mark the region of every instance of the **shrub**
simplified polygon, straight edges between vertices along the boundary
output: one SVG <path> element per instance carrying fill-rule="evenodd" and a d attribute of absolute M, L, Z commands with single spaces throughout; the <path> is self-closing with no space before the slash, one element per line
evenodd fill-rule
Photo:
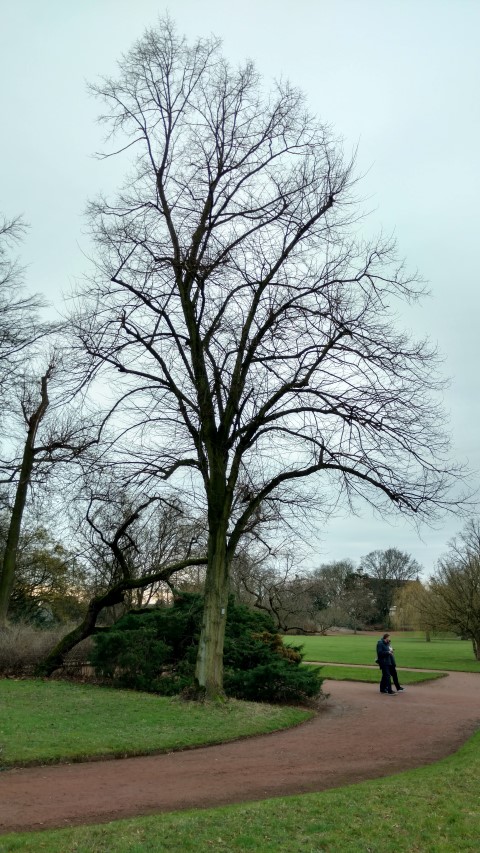
<path fill-rule="evenodd" d="M 30 675 L 46 656 L 69 630 L 72 626 L 65 625 L 50 629 L 42 629 L 29 624 L 15 623 L 4 630 L 0 631 L 0 675 L 20 676 L 25 675 Z"/>
<path fill-rule="evenodd" d="M 283 703 L 299 701 L 318 696 L 321 685 L 321 681 L 318 676 L 318 670 L 313 671 L 293 665 L 287 658 L 277 658 L 249 669 L 235 670 L 227 670 L 225 676 L 225 690 L 228 695 L 247 700 Z"/>
<path fill-rule="evenodd" d="M 166 695 L 188 691 L 194 685 L 194 670 L 200 630 L 203 602 L 199 595 L 184 594 L 176 599 L 172 607 L 160 607 L 153 610 L 130 613 L 119 620 L 111 629 L 96 636 L 92 661 L 97 673 L 119 685 Z M 224 650 L 225 690 L 228 695 L 251 700 L 278 702 L 300 701 L 319 695 L 322 683 L 318 671 L 301 668 L 301 647 L 285 647 L 269 615 L 237 604 L 231 599 L 228 607 Z"/>

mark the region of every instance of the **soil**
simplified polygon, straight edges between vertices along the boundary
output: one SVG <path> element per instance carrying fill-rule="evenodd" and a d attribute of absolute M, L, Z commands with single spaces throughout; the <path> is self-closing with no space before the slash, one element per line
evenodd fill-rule
<path fill-rule="evenodd" d="M 450 673 L 447 678 L 412 686 L 395 696 L 382 695 L 376 686 L 362 683 L 327 681 L 323 687 L 330 694 L 314 719 L 290 730 L 220 745 L 154 756 L 87 763 L 7 770 L 0 774 L 0 832 L 41 829 L 107 821 L 127 817 L 188 808 L 203 808 L 293 794 L 314 792 L 391 774 L 431 763 L 457 750 L 480 725 L 480 678 L 478 674 Z"/>

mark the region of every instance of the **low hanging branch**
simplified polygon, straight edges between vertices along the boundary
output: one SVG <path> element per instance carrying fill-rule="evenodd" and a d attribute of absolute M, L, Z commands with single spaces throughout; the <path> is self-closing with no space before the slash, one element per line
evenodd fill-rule
<path fill-rule="evenodd" d="M 40 665 L 37 671 L 39 675 L 49 676 L 57 669 L 63 666 L 66 656 L 78 643 L 101 630 L 96 625 L 99 614 L 106 608 L 123 602 L 127 591 L 146 587 L 162 581 L 167 582 L 172 575 L 189 567 L 207 564 L 207 558 L 198 557 L 183 560 L 165 567 L 157 572 L 137 578 L 122 579 L 106 592 L 91 599 L 84 618 L 80 624 L 60 641 Z"/>

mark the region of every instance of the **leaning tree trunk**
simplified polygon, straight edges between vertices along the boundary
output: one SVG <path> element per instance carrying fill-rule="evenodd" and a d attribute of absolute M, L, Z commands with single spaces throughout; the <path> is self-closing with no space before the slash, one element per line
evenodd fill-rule
<path fill-rule="evenodd" d="M 17 488 L 7 536 L 0 578 L 0 629 L 5 629 L 7 622 L 7 614 L 15 576 L 18 546 L 20 536 L 23 514 L 35 459 L 35 439 L 38 428 L 44 416 L 49 404 L 47 386 L 50 373 L 50 367 L 41 380 L 41 397 L 39 405 L 27 421 L 28 427 Z"/>
<path fill-rule="evenodd" d="M 46 677 L 50 676 L 56 670 L 63 666 L 66 655 L 79 643 L 96 632 L 96 621 L 101 611 L 106 607 L 123 602 L 125 593 L 120 583 L 118 586 L 104 594 L 94 597 L 90 602 L 83 620 L 80 624 L 62 638 L 37 668 L 37 674 Z"/>

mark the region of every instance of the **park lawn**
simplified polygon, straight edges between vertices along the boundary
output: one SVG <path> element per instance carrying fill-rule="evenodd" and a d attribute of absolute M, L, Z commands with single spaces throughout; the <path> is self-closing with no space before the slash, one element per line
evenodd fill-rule
<path fill-rule="evenodd" d="M 397 668 L 410 667 L 435 670 L 444 670 L 474 672 L 480 673 L 480 661 L 475 660 L 471 642 L 453 638 L 434 638 L 428 643 L 413 632 L 392 632 L 392 644 L 394 648 Z M 295 637 L 290 636 L 283 638 L 288 645 L 302 646 L 305 661 L 316 661 L 328 663 L 339 663 L 371 665 L 376 661 L 376 642 L 379 636 L 360 634 Z"/>
<path fill-rule="evenodd" d="M 328 664 L 320 666 L 321 676 L 324 680 L 353 681 L 372 683 L 379 683 L 381 673 L 378 667 L 370 668 L 341 666 L 337 666 L 332 664 Z M 420 672 L 405 670 L 399 671 L 399 681 L 403 686 L 438 679 L 447 676 L 447 672 L 431 671 L 424 671 Z"/>
<path fill-rule="evenodd" d="M 433 765 L 389 777 L 314 794 L 281 798 L 214 809 L 170 813 L 100 825 L 31 833 L 11 834 L 0 838 L 0 853 L 151 853 L 206 853 L 210 851 L 270 853 L 286 850 L 290 853 L 435 853 L 478 853 L 480 833 L 480 731 L 455 754 Z"/>
<path fill-rule="evenodd" d="M 313 711 L 299 708 L 240 701 L 231 699 L 224 703 L 195 703 L 138 692 L 56 681 L 2 679 L 0 683 L 0 767 L 85 760 L 101 757 L 119 757 L 182 749 L 265 733 L 291 726 L 311 718 Z"/>

